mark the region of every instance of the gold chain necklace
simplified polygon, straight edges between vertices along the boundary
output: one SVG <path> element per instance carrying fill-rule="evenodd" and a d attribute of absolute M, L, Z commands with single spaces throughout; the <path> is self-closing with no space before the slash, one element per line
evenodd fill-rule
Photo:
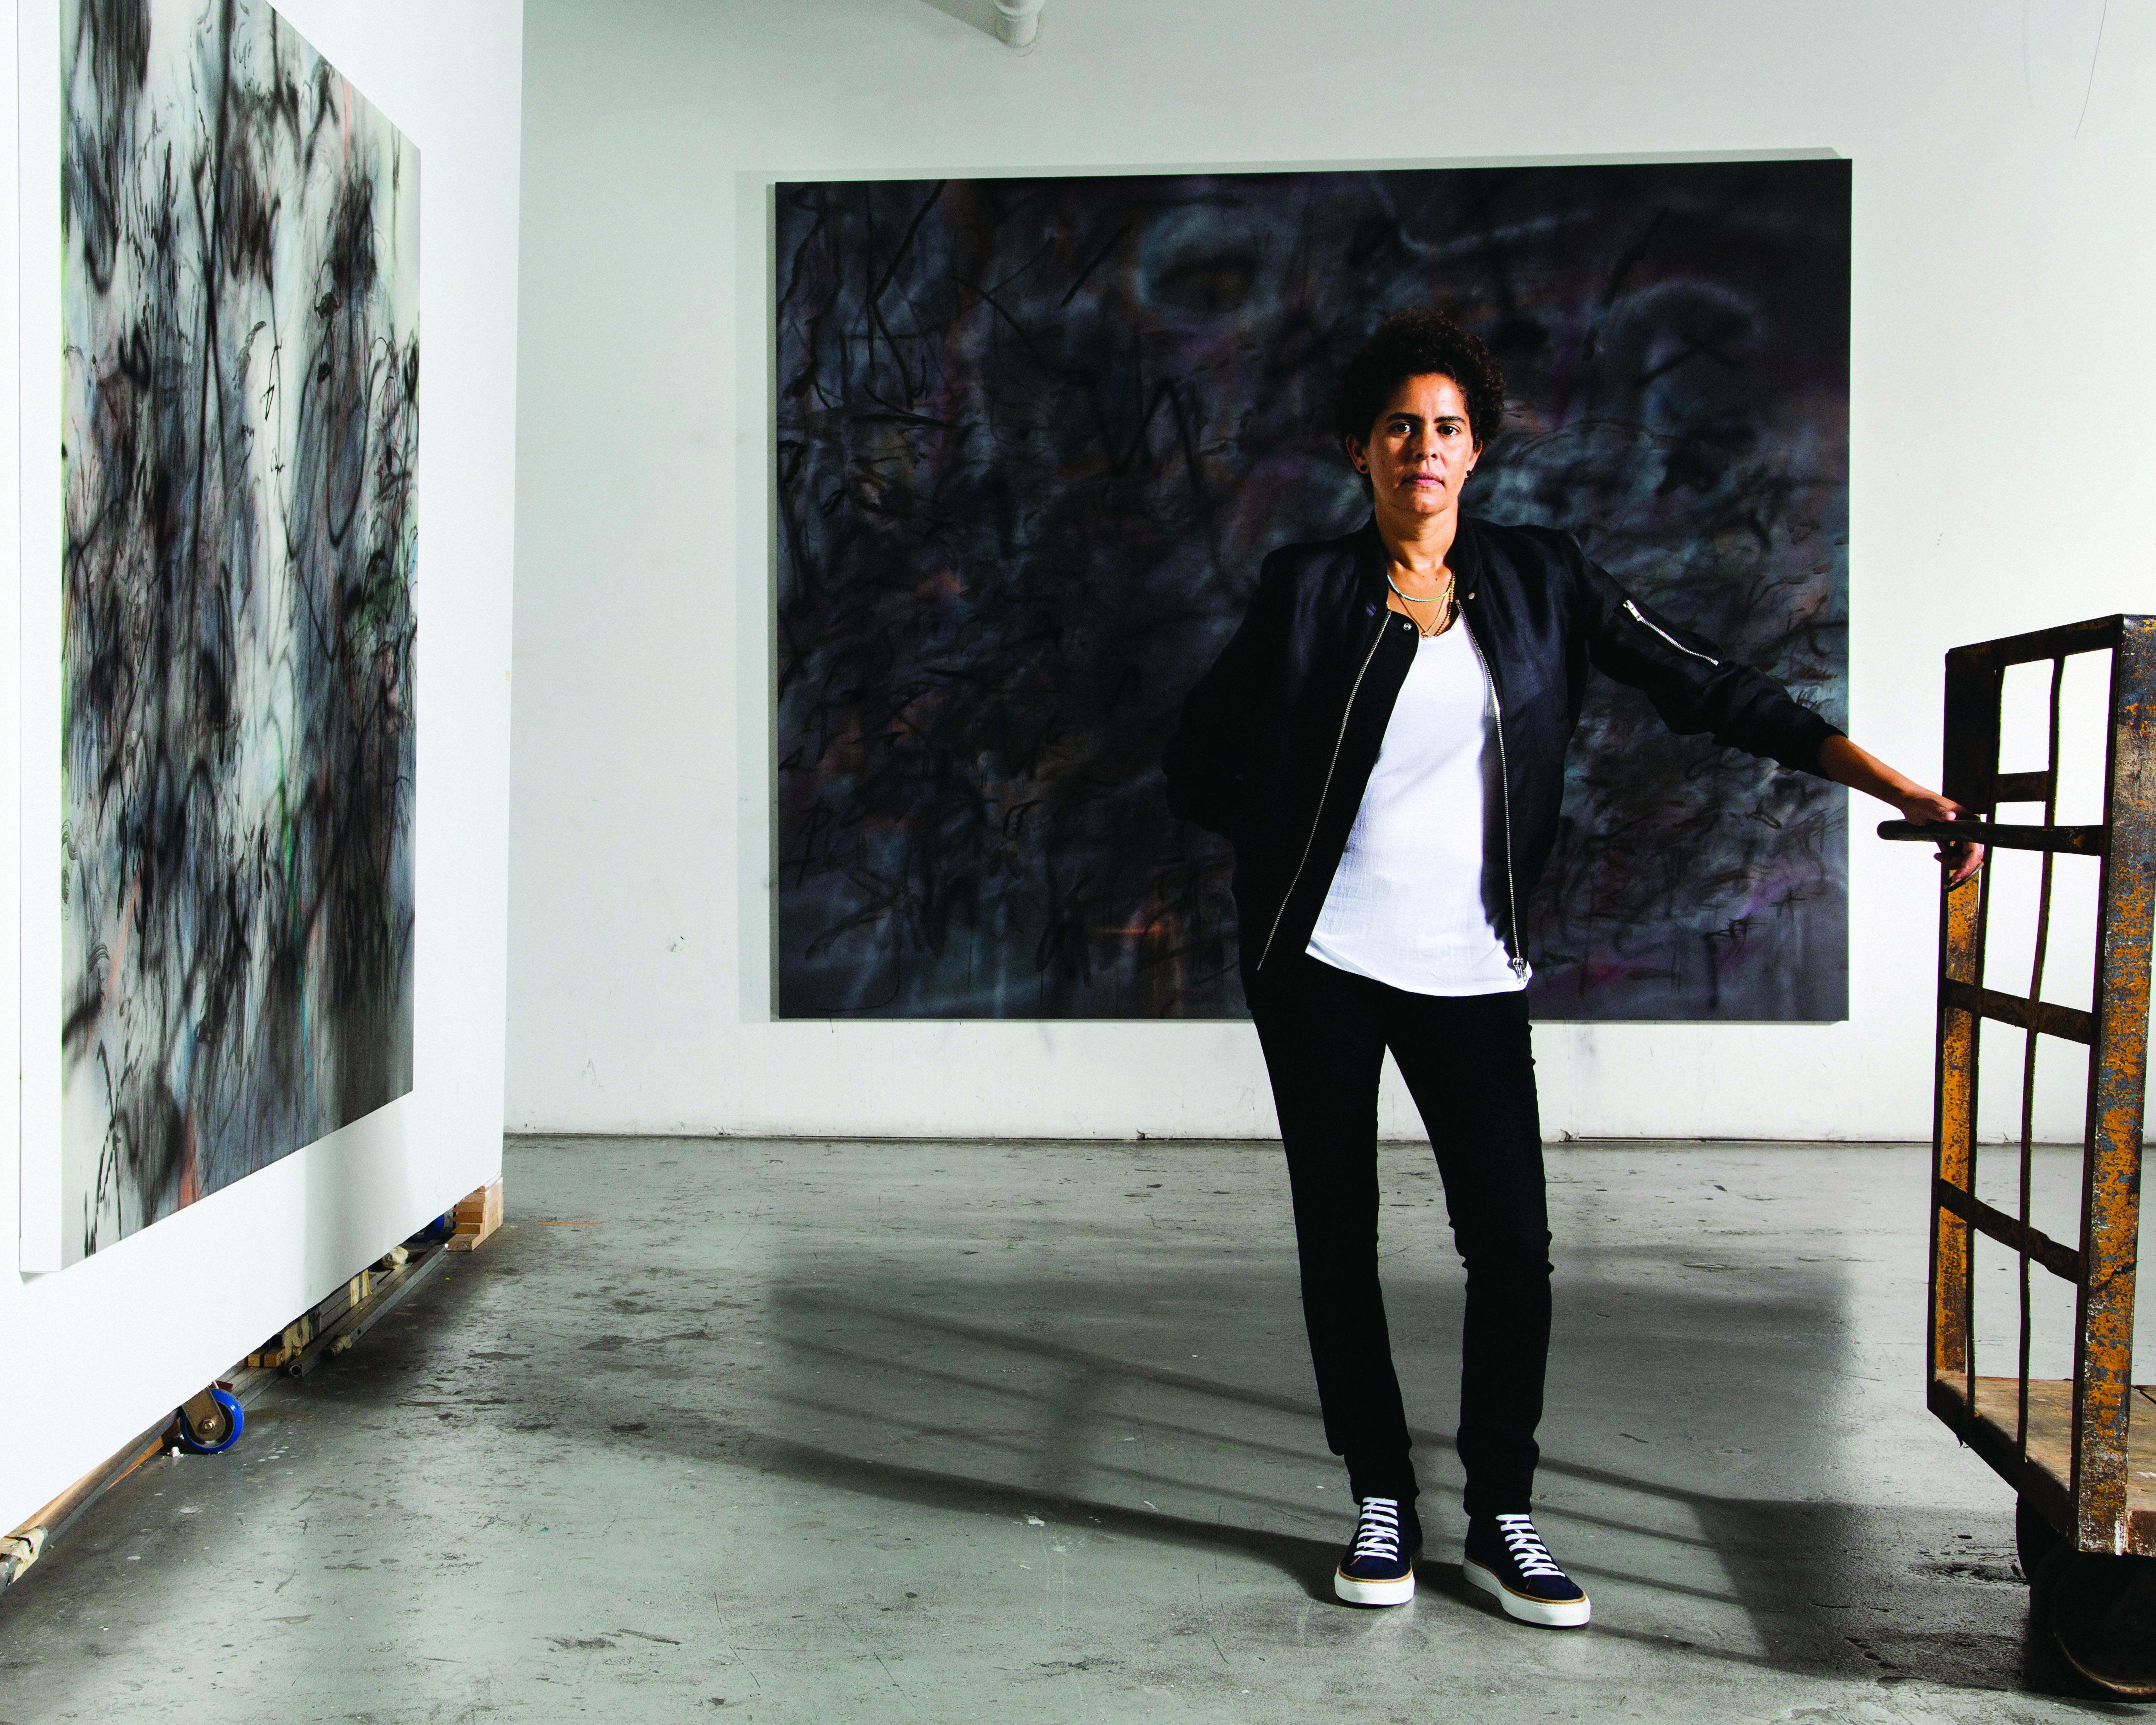
<path fill-rule="evenodd" d="M 1408 605 L 1432 605 L 1451 600 L 1455 593 L 1455 582 L 1451 573 L 1448 570 L 1445 585 L 1441 593 L 1420 598 L 1405 594 L 1393 579 L 1388 569 L 1385 578 L 1391 590 Z M 1433 626 L 1425 627 L 1410 614 L 1410 618 L 1422 637 L 1430 638 L 1442 633 L 1453 620 L 1454 610 L 1450 603 Z"/>

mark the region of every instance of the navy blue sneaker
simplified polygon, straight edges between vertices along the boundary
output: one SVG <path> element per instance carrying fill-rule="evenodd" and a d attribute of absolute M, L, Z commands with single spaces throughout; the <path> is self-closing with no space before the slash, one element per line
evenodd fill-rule
<path fill-rule="evenodd" d="M 1360 1501 L 1356 1534 L 1336 1572 L 1335 1593 L 1342 1601 L 1366 1605 L 1398 1605 L 1412 1600 L 1414 1592 L 1414 1563 L 1421 1551 L 1422 1532 L 1413 1503 L 1368 1496 Z"/>
<path fill-rule="evenodd" d="M 1468 1583 L 1496 1597 L 1507 1614 L 1522 1621 L 1551 1627 L 1579 1627 L 1589 1622 L 1590 1603 L 1585 1592 L 1569 1578 L 1551 1557 L 1527 1514 L 1472 1517 L 1466 1542 L 1462 1570 Z"/>

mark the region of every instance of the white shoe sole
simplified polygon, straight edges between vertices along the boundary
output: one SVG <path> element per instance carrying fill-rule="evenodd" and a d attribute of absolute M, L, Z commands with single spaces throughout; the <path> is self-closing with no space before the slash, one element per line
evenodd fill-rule
<path fill-rule="evenodd" d="M 1389 1606 L 1409 1603 L 1415 1593 L 1414 1577 L 1411 1568 L 1409 1573 L 1398 1580 L 1384 1581 L 1363 1580 L 1351 1578 L 1336 1569 L 1334 1585 L 1336 1596 L 1344 1602 L 1364 1605 Z"/>
<path fill-rule="evenodd" d="M 1577 1601 L 1558 1604 L 1537 1599 L 1508 1589 L 1493 1571 L 1463 1557 L 1462 1568 L 1466 1579 L 1472 1585 L 1496 1598 L 1507 1614 L 1517 1619 L 1537 1625 L 1559 1628 L 1584 1626 L 1590 1621 L 1590 1601 L 1584 1596 Z"/>

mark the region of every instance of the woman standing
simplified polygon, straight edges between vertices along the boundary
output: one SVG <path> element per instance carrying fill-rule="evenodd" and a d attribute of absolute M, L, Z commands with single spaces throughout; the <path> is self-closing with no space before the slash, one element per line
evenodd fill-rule
<path fill-rule="evenodd" d="M 1771 679 L 1638 604 L 1564 533 L 1494 525 L 1461 514 L 1460 494 L 1503 414 L 1503 380 L 1486 346 L 1438 311 L 1390 317 L 1348 365 L 1337 389 L 1333 429 L 1371 492 L 1373 519 L 1343 539 L 1286 547 L 1268 557 L 1244 622 L 1189 698 L 1163 759 L 1173 811 L 1234 840 L 1243 981 L 1270 1077 L 1288 1163 L 1306 1326 L 1329 1447 L 1345 1460 L 1359 1517 L 1334 1582 L 1338 1598 L 1369 1605 L 1409 1600 L 1421 1539 L 1408 1429 L 1389 1347 L 1377 1261 L 1376 1104 L 1383 1054 L 1390 1049 L 1431 1138 L 1467 1280 L 1457 1449 L 1466 1474 L 1465 1573 L 1517 1619 L 1557 1627 L 1586 1624 L 1590 1604 L 1549 1553 L 1530 1516 L 1551 1319 L 1549 1244 L 1526 990 L 1530 973 L 1520 913 L 1555 839 L 1564 761 L 1590 666 L 1645 692 L 1667 724 L 1877 796 L 1914 821 L 1951 820 L 1958 807 L 1869 755 Z M 1979 866 L 1980 847 L 1951 847 L 1956 880 Z"/>

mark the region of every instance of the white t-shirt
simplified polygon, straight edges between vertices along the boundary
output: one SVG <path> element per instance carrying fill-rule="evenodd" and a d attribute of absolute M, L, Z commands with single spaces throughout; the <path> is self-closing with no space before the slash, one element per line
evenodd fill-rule
<path fill-rule="evenodd" d="M 1493 918 L 1496 900 L 1485 892 L 1486 821 L 1495 816 L 1502 793 L 1496 714 L 1487 672 L 1463 620 L 1436 637 L 1418 639 L 1417 654 L 1394 705 L 1358 814 L 1306 950 L 1311 955 L 1337 968 L 1420 995 L 1460 996 L 1518 991 L 1527 980 L 1512 970 Z"/>

